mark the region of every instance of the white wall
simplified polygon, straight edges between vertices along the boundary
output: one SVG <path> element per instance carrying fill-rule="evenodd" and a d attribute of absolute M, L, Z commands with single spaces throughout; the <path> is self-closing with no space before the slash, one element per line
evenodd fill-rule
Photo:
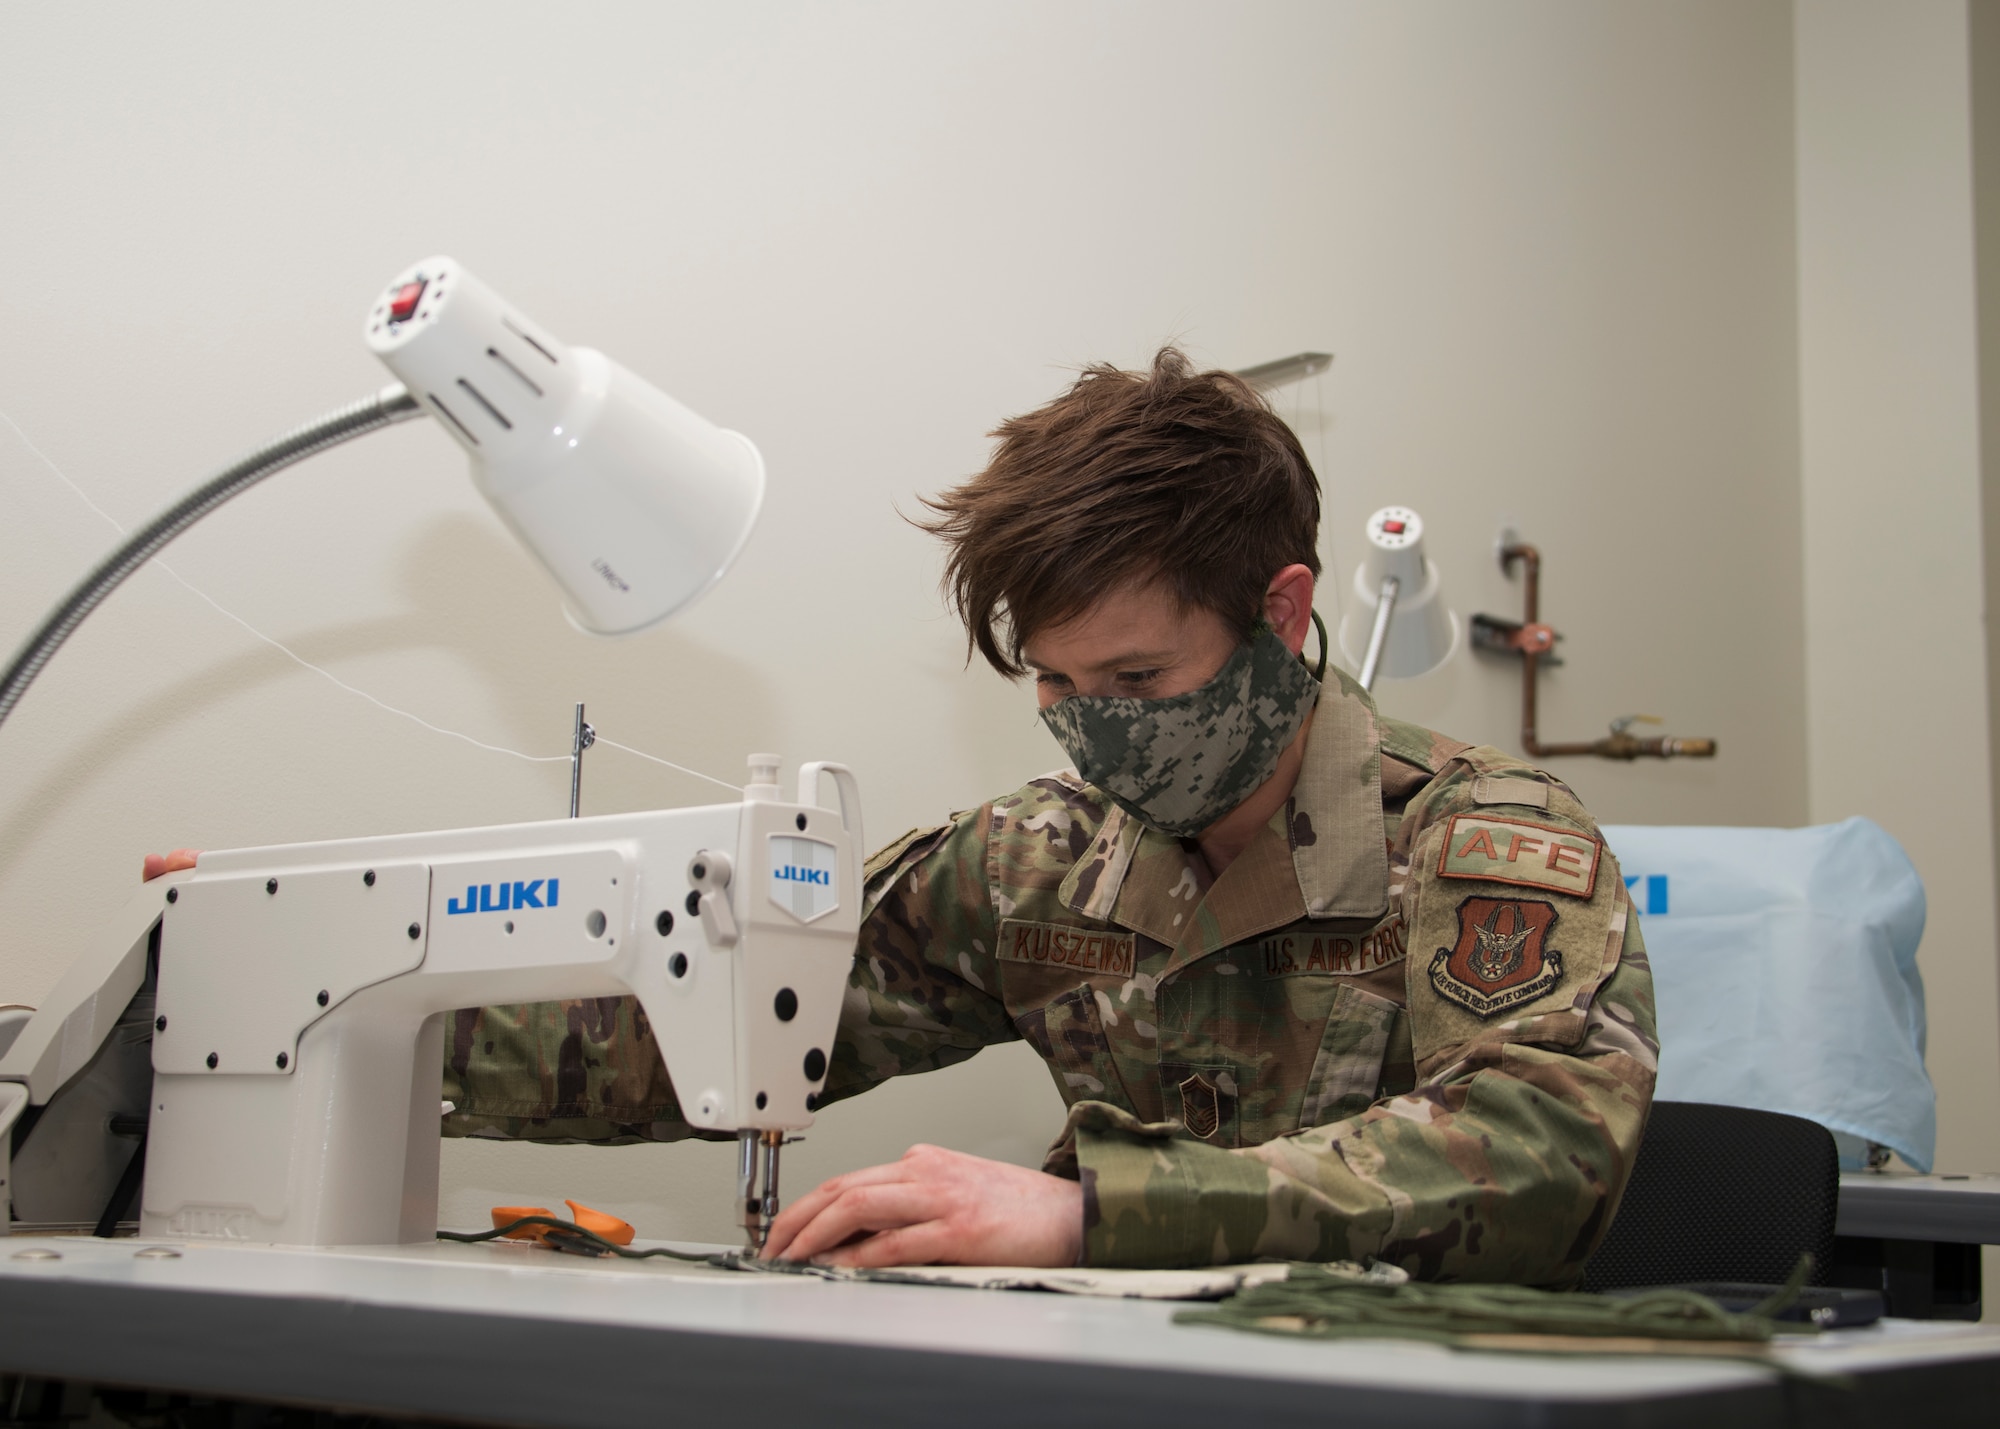
<path fill-rule="evenodd" d="M 1324 381 L 1283 395 L 1328 488 L 1327 552 L 1345 582 L 1365 514 L 1394 498 L 1424 510 L 1459 609 L 1518 612 L 1490 548 L 1505 519 L 1545 550 L 1545 614 L 1571 638 L 1545 693 L 1545 736 L 1586 737 L 1633 710 L 1723 742 L 1714 765 L 1562 766 L 1607 820 L 1793 824 L 1807 817 L 1789 7 L 1778 0 L 1676 4 L 1097 4 L 424 5 L 0 7 L 0 408 L 121 520 L 137 520 L 248 444 L 383 381 L 358 336 L 378 284 L 419 254 L 450 251 L 568 340 L 596 345 L 765 448 L 773 499 L 742 564 L 706 603 L 660 632 L 618 645 L 584 640 L 474 495 L 442 434 L 408 426 L 279 477 L 182 540 L 168 559 L 201 587 L 354 684 L 446 726 L 538 754 L 564 749 L 573 699 L 611 736 L 728 778 L 756 747 L 855 763 L 880 836 L 991 796 L 1060 761 L 1023 692 L 973 668 L 935 596 L 936 554 L 895 512 L 979 466 L 994 422 L 1047 399 L 1084 360 L 1141 361 L 1166 338 L 1230 366 L 1319 346 L 1339 355 Z M 434 736 L 335 690 L 149 572 L 91 621 L 0 734 L 0 1000 L 41 997 L 91 912 L 126 894 L 146 848 L 238 845 L 560 813 L 561 775 Z M 789 1183 L 891 1155 L 916 1136 L 1032 1161 L 1057 1120 L 1046 1078 L 1018 1046 L 833 1110 L 788 1167 Z M 724 1235 L 727 1170 L 711 1148 L 558 1151 L 448 1146 L 448 1215 L 526 1196 L 595 1199 L 657 1233 Z M 21 631 L 107 546 L 111 534 L 0 424 L 0 637 Z M 1468 659 L 1383 695 L 1391 709 L 1470 738 L 1515 742 L 1517 686 L 1508 669 Z M 606 750 L 590 759 L 588 810 L 702 801 L 706 786 Z"/>
<path fill-rule="evenodd" d="M 1797 63 L 1801 418 L 1806 611 L 1809 809 L 1815 823 L 1866 813 L 1902 841 L 1925 880 L 1929 911 L 1921 960 L 1931 1025 L 1927 1060 L 1939 1092 L 1939 1164 L 1949 1170 L 2000 1166 L 2000 1124 L 1992 1112 L 2000 1081 L 2000 969 L 1996 965 L 1993 799 L 1987 681 L 1970 37 L 1964 0 L 1884 6 L 1863 0 L 1815 0 L 1798 8 Z"/>

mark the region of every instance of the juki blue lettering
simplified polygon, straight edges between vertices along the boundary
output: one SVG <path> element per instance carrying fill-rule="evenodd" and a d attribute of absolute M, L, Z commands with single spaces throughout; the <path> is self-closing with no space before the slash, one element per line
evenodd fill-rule
<path fill-rule="evenodd" d="M 549 878 L 487 884 L 469 885 L 462 898 L 452 897 L 447 900 L 447 915 L 558 907 L 560 879 Z"/>
<path fill-rule="evenodd" d="M 1646 896 L 1644 912 L 1647 916 L 1667 916 L 1669 912 L 1669 879 L 1667 874 L 1643 875 L 1646 886 Z M 1629 891 L 1640 881 L 1642 875 L 1624 875 L 1624 883 Z"/>

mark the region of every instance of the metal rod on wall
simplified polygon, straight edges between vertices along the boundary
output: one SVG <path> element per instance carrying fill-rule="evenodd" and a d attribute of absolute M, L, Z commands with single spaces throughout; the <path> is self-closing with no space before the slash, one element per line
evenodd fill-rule
<path fill-rule="evenodd" d="M 1333 360 L 1333 354 L 1309 351 L 1235 370 L 1231 373 L 1261 391 L 1275 388 L 1325 370 Z"/>

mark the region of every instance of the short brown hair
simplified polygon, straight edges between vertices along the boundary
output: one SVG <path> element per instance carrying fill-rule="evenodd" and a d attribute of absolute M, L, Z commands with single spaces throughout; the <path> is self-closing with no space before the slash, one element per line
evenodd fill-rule
<path fill-rule="evenodd" d="M 1121 584 L 1158 578 L 1187 606 L 1214 611 L 1247 638 L 1260 618 L 1269 581 L 1285 565 L 1305 564 L 1318 576 L 1319 485 L 1296 436 L 1252 387 L 1226 371 L 1193 372 L 1184 353 L 1163 347 L 1145 374 L 1094 364 L 1062 395 L 1034 412 L 1008 419 L 992 433 L 999 443 L 984 471 L 926 503 L 937 515 L 919 524 L 948 543 L 944 593 L 966 626 L 969 647 L 1009 678 L 1027 674 L 1021 647 L 1037 630 L 1073 619 Z"/>

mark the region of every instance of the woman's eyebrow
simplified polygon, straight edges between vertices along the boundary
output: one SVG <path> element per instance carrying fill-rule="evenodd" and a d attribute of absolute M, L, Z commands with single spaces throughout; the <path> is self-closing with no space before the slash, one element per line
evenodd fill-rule
<path fill-rule="evenodd" d="M 1101 670 L 1116 668 L 1135 668 L 1150 669 L 1171 663 L 1175 657 L 1176 651 L 1131 651 L 1102 662 L 1094 668 Z"/>
<path fill-rule="evenodd" d="M 1139 650 L 1126 652 L 1081 667 L 1084 671 L 1092 673 L 1122 668 L 1152 668 L 1172 663 L 1176 652 Z M 1029 667 L 1043 674 L 1067 674 L 1030 657 L 1024 657 Z"/>

